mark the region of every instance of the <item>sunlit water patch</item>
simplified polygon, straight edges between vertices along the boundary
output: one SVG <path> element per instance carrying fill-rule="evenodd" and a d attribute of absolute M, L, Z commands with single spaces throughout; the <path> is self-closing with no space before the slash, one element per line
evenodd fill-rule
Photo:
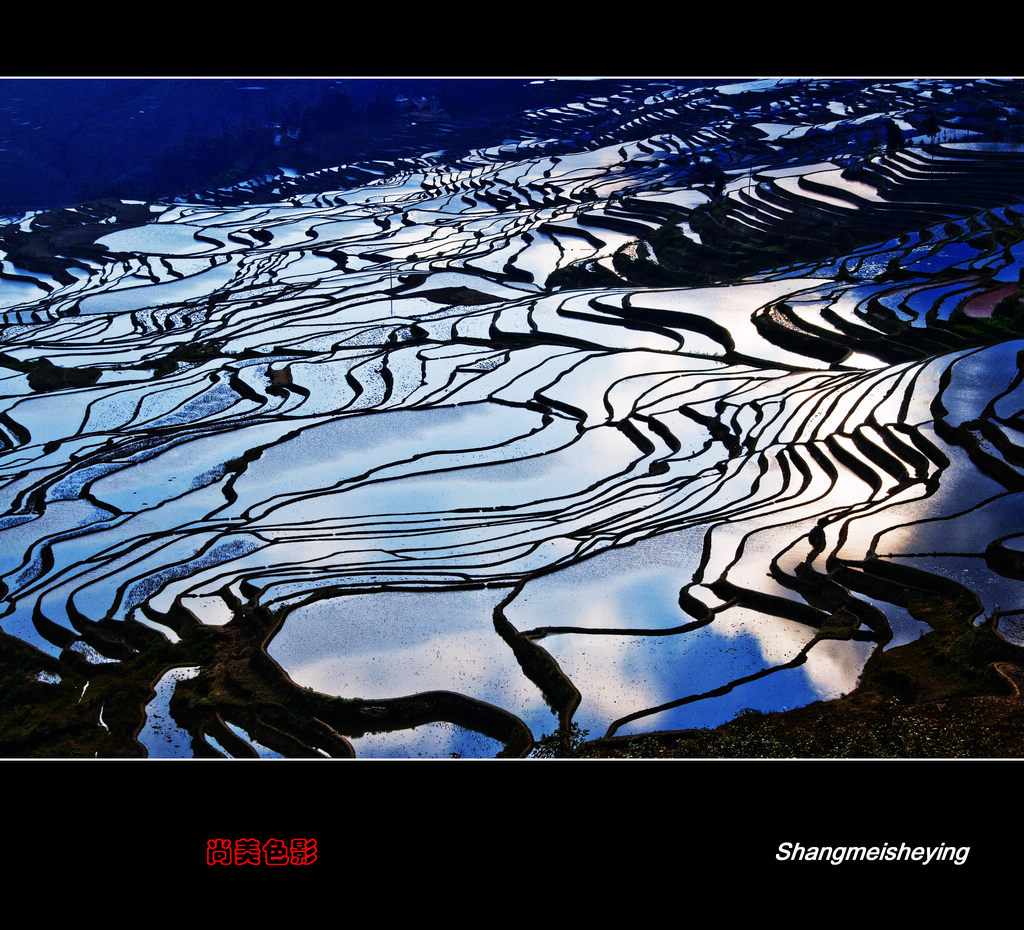
<path fill-rule="evenodd" d="M 329 694 L 367 699 L 409 695 L 438 690 L 452 690 L 511 711 L 533 728 L 553 728 L 552 715 L 537 687 L 525 678 L 512 650 L 495 631 L 492 618 L 495 606 L 507 595 L 507 591 L 489 589 L 464 591 L 395 591 L 319 600 L 291 611 L 282 628 L 268 646 L 268 652 L 297 684 Z"/>

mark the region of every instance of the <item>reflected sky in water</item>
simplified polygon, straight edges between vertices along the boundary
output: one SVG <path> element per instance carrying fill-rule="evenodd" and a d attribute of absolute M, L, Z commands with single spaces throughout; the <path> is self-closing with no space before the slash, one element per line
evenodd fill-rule
<path fill-rule="evenodd" d="M 442 721 L 408 729 L 367 735 L 351 740 L 359 758 L 384 759 L 405 759 L 494 758 L 502 749 L 504 744 L 485 735 Z"/>
<path fill-rule="evenodd" d="M 196 677 L 199 673 L 199 666 L 174 668 L 163 675 L 155 687 L 156 695 L 146 707 L 146 722 L 137 739 L 145 746 L 149 758 L 192 758 L 190 733 L 179 727 L 170 715 L 169 706 L 176 684 L 180 681 Z"/>
<path fill-rule="evenodd" d="M 584 695 L 574 720 L 598 736 L 616 719 L 688 697 L 696 697 L 727 684 L 794 660 L 813 637 L 813 629 L 774 617 L 771 621 L 747 611 L 731 611 L 710 625 L 690 632 L 658 637 L 599 636 L 584 634 L 560 634 L 541 641 Z M 823 641 L 813 647 L 805 664 L 791 671 L 771 672 L 771 683 L 760 681 L 746 683 L 736 689 L 738 705 L 733 711 L 733 700 L 716 700 L 710 707 L 728 709 L 704 711 L 705 699 L 658 715 L 659 721 L 672 720 L 672 727 L 716 725 L 744 706 L 766 709 L 801 706 L 812 701 L 833 698 L 852 691 L 873 644 L 848 641 Z M 636 733 L 651 728 L 640 722 L 631 725 Z"/>
<path fill-rule="evenodd" d="M 558 725 L 538 689 L 524 676 L 509 646 L 494 632 L 492 610 L 508 593 L 504 588 L 472 591 L 387 592 L 328 599 L 294 609 L 267 650 L 297 684 L 333 695 L 371 699 L 411 695 L 434 690 L 454 691 L 511 711 L 536 732 Z"/>

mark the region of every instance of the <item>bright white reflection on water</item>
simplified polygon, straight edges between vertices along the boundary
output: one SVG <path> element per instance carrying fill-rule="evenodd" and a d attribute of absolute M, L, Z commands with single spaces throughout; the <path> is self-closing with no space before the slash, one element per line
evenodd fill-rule
<path fill-rule="evenodd" d="M 433 690 L 454 691 L 511 711 L 533 729 L 553 729 L 553 718 L 539 690 L 524 675 L 509 646 L 496 634 L 492 620 L 493 608 L 508 592 L 502 588 L 470 591 L 386 592 L 328 599 L 294 609 L 268 647 L 268 652 L 298 685 L 342 697 L 372 699 L 411 695 Z"/>
<path fill-rule="evenodd" d="M 680 590 L 692 576 L 699 562 L 704 529 L 699 528 L 640 542 L 632 546 L 608 551 L 560 571 L 531 580 L 504 612 L 519 632 L 550 625 L 612 629 L 662 629 L 675 627 L 693 621 L 678 605 Z M 544 640 L 540 643 L 546 647 L 551 640 Z"/>

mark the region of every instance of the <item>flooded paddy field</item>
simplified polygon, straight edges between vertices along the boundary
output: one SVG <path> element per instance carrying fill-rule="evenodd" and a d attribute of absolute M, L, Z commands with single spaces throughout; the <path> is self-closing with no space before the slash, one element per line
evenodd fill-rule
<path fill-rule="evenodd" d="M 1024 91 L 1016 81 L 770 81 L 565 83 L 563 98 L 508 114 L 517 134 L 470 143 L 442 99 L 394 97 L 389 119 L 403 152 L 309 172 L 283 166 L 252 181 L 144 201 L 110 198 L 23 214 L 0 230 L 0 625 L 10 701 L 5 755 L 368 758 L 526 756 L 556 730 L 608 737 L 717 726 L 750 709 L 767 713 L 836 699 L 855 690 L 868 663 L 937 629 L 936 604 L 964 625 L 984 625 L 1010 647 L 1024 646 L 1024 140 L 1015 137 Z M 460 129 L 451 148 L 415 149 L 417 121 Z"/>

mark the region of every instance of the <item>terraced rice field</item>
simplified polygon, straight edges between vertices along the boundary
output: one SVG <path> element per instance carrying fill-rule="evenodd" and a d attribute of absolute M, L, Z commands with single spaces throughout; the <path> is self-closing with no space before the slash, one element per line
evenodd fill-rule
<path fill-rule="evenodd" d="M 968 597 L 973 619 L 993 618 L 1006 639 L 1024 646 L 1024 395 L 1020 309 L 1024 243 L 1024 145 L 1011 137 L 1024 97 L 1015 82 L 798 82 L 595 83 L 591 95 L 519 115 L 519 136 L 481 146 L 268 177 L 157 202 L 108 201 L 27 215 L 5 228 L 0 276 L 0 627 L 33 651 L 39 695 L 73 681 L 79 710 L 96 718 L 82 753 L 106 755 L 432 757 L 526 755 L 541 736 L 573 723 L 597 736 L 719 725 L 745 707 L 776 711 L 852 692 L 871 654 L 915 640 L 930 628 L 908 609 L 918 597 Z M 28 737 L 12 753 L 47 754 Z"/>

